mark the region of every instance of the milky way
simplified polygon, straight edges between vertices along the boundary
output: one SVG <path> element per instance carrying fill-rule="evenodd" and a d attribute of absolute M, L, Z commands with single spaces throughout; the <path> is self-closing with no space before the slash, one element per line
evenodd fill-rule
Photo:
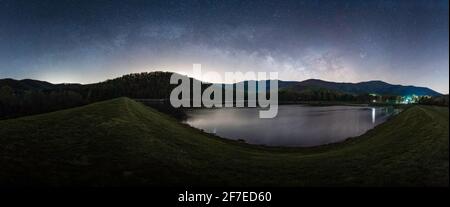
<path fill-rule="evenodd" d="M 312 78 L 343 82 L 355 82 L 369 80 L 382 80 L 392 83 L 426 86 L 443 93 L 448 93 L 449 77 L 449 19 L 448 0 L 432 1 L 270 1 L 263 0 L 251 1 L 70 1 L 63 0 L 52 1 L 0 0 L 0 78 L 9 77 L 20 79 L 31 78 L 57 82 L 77 82 L 86 83 L 95 82 L 134 72 L 163 70 L 184 73 L 190 72 L 193 63 L 200 63 L 205 71 L 278 71 L 282 80 L 301 80 Z"/>

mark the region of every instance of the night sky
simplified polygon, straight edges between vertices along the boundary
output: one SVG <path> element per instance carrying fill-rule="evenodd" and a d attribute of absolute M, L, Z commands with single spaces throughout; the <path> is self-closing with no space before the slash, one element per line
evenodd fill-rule
<path fill-rule="evenodd" d="M 153 71 L 172 71 L 186 74 L 191 71 L 193 63 L 201 63 L 204 71 L 278 71 L 281 80 L 302 80 L 313 78 L 343 82 L 356 82 L 370 80 L 382 80 L 390 83 L 425 86 L 443 93 L 449 93 L 449 9 L 448 0 L 402 1 L 395 0 L 383 1 L 268 1 L 264 0 L 246 1 L 225 0 L 221 1 L 76 1 L 58 0 L 52 1 L 38 0 L 0 0 L 0 78 L 33 78 L 57 83 L 66 82 L 92 83 L 134 72 Z"/>

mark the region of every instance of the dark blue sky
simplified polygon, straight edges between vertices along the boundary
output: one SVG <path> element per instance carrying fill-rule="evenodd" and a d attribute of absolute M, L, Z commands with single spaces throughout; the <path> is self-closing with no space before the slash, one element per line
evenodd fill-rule
<path fill-rule="evenodd" d="M 134 72 L 162 70 L 189 73 L 193 63 L 200 63 L 205 71 L 278 71 L 281 80 L 302 80 L 310 78 L 317 78 L 334 81 L 354 82 L 378 79 L 393 83 L 427 86 L 444 93 L 449 93 L 449 9 L 448 0 L 404 1 L 395 0 L 383 1 L 368 0 L 364 1 L 269 1 L 265 0 L 245 1 L 226 0 L 222 1 L 81 1 L 57 0 L 53 1 L 13 0 L 0 0 L 0 78 L 9 77 L 18 79 L 32 78 L 56 82 L 77 82 L 86 83 L 95 82 Z"/>

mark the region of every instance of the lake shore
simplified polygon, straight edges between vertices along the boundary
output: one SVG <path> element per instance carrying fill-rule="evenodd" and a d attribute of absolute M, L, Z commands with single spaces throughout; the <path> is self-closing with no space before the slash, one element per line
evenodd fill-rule
<path fill-rule="evenodd" d="M 339 105 L 325 106 L 317 106 L 294 104 L 289 105 L 279 105 L 277 111 L 277 116 L 270 119 L 259 118 L 259 113 L 265 109 L 257 108 L 237 108 L 191 109 L 185 111 L 187 117 L 183 122 L 206 132 L 214 134 L 229 139 L 240 140 L 251 144 L 273 146 L 302 147 L 311 147 L 343 141 L 349 137 L 354 137 L 362 134 L 388 119 L 392 115 L 397 114 L 399 110 L 392 107 L 373 107 L 356 105 L 346 106 Z"/>
<path fill-rule="evenodd" d="M 1 166 L 0 185 L 5 186 L 24 184 L 28 186 L 184 186 L 373 186 L 448 186 L 448 107 L 418 106 L 411 107 L 359 137 L 335 144 L 309 148 L 287 148 L 256 146 L 214 136 L 180 123 L 173 118 L 126 98 L 120 98 L 76 108 L 39 115 L 0 121 L 0 148 L 4 155 L 0 159 Z M 17 151 L 11 146 L 27 146 L 27 151 Z"/>

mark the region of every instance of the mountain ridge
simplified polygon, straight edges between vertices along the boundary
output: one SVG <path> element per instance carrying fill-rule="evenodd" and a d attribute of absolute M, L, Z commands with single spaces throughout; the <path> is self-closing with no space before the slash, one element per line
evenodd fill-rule
<path fill-rule="evenodd" d="M 329 89 L 352 94 L 356 94 L 373 93 L 381 95 L 401 95 L 399 96 L 415 95 L 424 96 L 422 95 L 435 96 L 439 96 L 443 94 L 426 87 L 417 86 L 409 85 L 391 84 L 380 80 L 376 80 L 366 81 L 356 83 L 342 82 L 336 82 L 326 81 L 318 79 L 307 79 L 307 80 L 299 82 L 290 86 L 291 87 L 302 90 L 302 88 L 314 86 L 321 88 Z"/>
<path fill-rule="evenodd" d="M 316 87 L 356 95 L 372 93 L 383 95 L 398 95 L 402 96 L 411 95 L 416 95 L 441 96 L 442 94 L 427 87 L 411 85 L 392 84 L 381 80 L 372 80 L 353 83 L 354 82 L 335 82 L 312 78 L 301 81 L 291 81 L 277 80 L 279 84 L 279 89 L 292 89 L 297 91 L 301 91 L 311 87 Z M 117 80 L 124 77 L 131 76 L 135 74 L 144 74 L 142 73 L 131 73 L 124 76 L 95 83 L 88 84 L 70 83 L 65 83 L 55 84 L 41 80 L 29 79 L 16 80 L 11 78 L 0 79 L 0 87 L 7 85 L 21 89 L 30 90 L 37 88 L 38 90 L 45 89 L 49 89 L 53 87 L 58 87 L 74 85 L 88 86 L 105 83 L 111 81 Z M 149 72 L 146 74 L 152 74 L 165 73 L 172 74 L 172 72 L 164 72 L 157 71 L 153 72 Z M 245 80 L 234 84 L 249 82 L 256 80 Z M 214 83 L 219 85 L 224 83 Z"/>
<path fill-rule="evenodd" d="M 376 80 L 364 81 L 355 83 L 349 82 L 339 82 L 327 81 L 319 79 L 308 79 L 301 81 L 288 81 L 278 80 L 279 89 L 291 89 L 295 91 L 300 92 L 313 87 L 335 91 L 343 93 L 348 93 L 353 95 L 370 94 L 374 93 L 381 95 L 398 95 L 400 96 L 415 95 L 424 96 L 422 95 L 433 96 L 439 96 L 444 95 L 427 87 L 417 86 L 411 85 L 391 84 L 381 80 Z M 235 84 L 240 84 L 251 81 L 256 82 L 254 79 L 249 81 L 242 81 Z M 267 89 L 269 84 L 266 84 Z"/>

